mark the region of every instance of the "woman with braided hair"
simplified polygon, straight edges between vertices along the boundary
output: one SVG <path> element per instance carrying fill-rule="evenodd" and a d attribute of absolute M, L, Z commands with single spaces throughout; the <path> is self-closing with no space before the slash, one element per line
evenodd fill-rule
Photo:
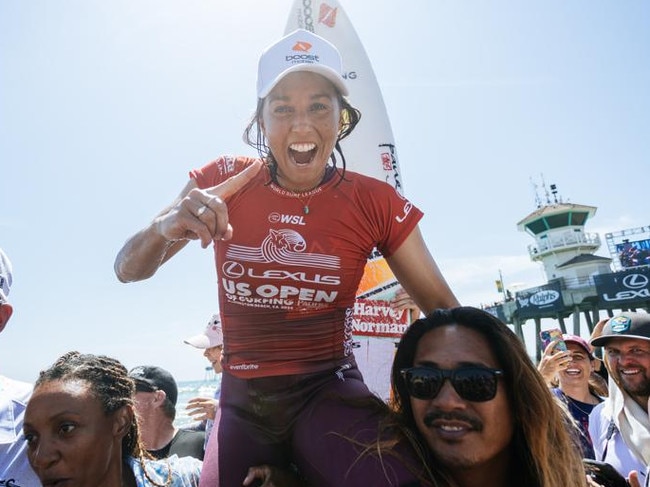
<path fill-rule="evenodd" d="M 153 460 L 142 446 L 134 406 L 135 385 L 126 368 L 117 360 L 109 357 L 70 352 L 60 357 L 49 369 L 41 372 L 26 410 L 23 430 L 28 446 L 28 460 L 44 486 L 94 487 L 190 487 L 198 485 L 202 462 L 194 458 L 173 456 L 163 460 Z"/>

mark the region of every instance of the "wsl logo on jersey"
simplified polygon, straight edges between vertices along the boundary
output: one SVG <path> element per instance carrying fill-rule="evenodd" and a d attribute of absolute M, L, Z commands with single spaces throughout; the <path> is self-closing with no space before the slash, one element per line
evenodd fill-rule
<path fill-rule="evenodd" d="M 300 215 L 288 215 L 280 214 L 276 212 L 271 212 L 268 217 L 268 221 L 271 223 L 276 223 L 298 225 L 306 225 L 306 222 L 304 220 L 304 216 Z"/>

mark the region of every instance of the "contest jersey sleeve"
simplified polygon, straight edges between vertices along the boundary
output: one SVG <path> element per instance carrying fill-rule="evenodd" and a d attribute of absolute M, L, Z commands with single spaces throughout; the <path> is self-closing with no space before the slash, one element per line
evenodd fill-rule
<path fill-rule="evenodd" d="M 236 194 L 227 200 L 229 218 L 233 229 L 233 239 L 215 244 L 215 259 L 224 332 L 224 368 L 229 373 L 242 378 L 319 372 L 348 363 L 352 356 L 352 310 L 356 292 L 367 258 L 375 247 L 388 257 L 399 247 L 421 219 L 422 212 L 401 196 L 389 184 L 352 172 L 346 172 L 342 181 L 337 174 L 313 191 L 298 196 L 272 183 L 266 166 Z M 199 187 L 205 189 L 219 184 L 251 164 L 255 159 L 240 157 L 223 157 L 189 173 Z"/>

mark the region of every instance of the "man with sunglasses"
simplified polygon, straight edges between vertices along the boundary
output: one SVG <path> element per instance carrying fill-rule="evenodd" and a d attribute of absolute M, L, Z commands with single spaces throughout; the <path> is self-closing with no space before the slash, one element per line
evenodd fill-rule
<path fill-rule="evenodd" d="M 449 478 L 460 487 L 508 486 L 515 485 L 554 487 L 585 486 L 585 474 L 581 459 L 565 428 L 561 411 L 517 336 L 504 324 L 487 312 L 472 307 L 461 307 L 448 310 L 438 310 L 411 325 L 400 341 L 394 362 L 391 377 L 395 411 L 403 428 L 410 430 L 416 448 L 422 451 L 434 481 Z"/>

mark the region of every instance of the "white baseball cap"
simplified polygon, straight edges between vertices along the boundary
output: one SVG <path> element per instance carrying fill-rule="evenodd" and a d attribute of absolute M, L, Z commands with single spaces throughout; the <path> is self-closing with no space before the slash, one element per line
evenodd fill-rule
<path fill-rule="evenodd" d="M 0 302 L 6 301 L 9 293 L 12 282 L 12 265 L 4 251 L 0 247 Z"/>
<path fill-rule="evenodd" d="M 266 49 L 260 57 L 258 67 L 257 92 L 259 98 L 265 98 L 278 83 L 287 75 L 293 72 L 304 71 L 314 72 L 323 76 L 333 83 L 343 96 L 349 93 L 343 77 L 343 71 L 341 55 L 335 46 L 328 41 L 313 33 L 303 29 L 298 29 L 278 41 Z"/>
<path fill-rule="evenodd" d="M 218 314 L 214 314 L 210 319 L 206 328 L 202 334 L 191 337 L 184 340 L 184 343 L 188 344 L 196 348 L 205 349 L 223 345 L 223 336 L 219 316 Z"/>

